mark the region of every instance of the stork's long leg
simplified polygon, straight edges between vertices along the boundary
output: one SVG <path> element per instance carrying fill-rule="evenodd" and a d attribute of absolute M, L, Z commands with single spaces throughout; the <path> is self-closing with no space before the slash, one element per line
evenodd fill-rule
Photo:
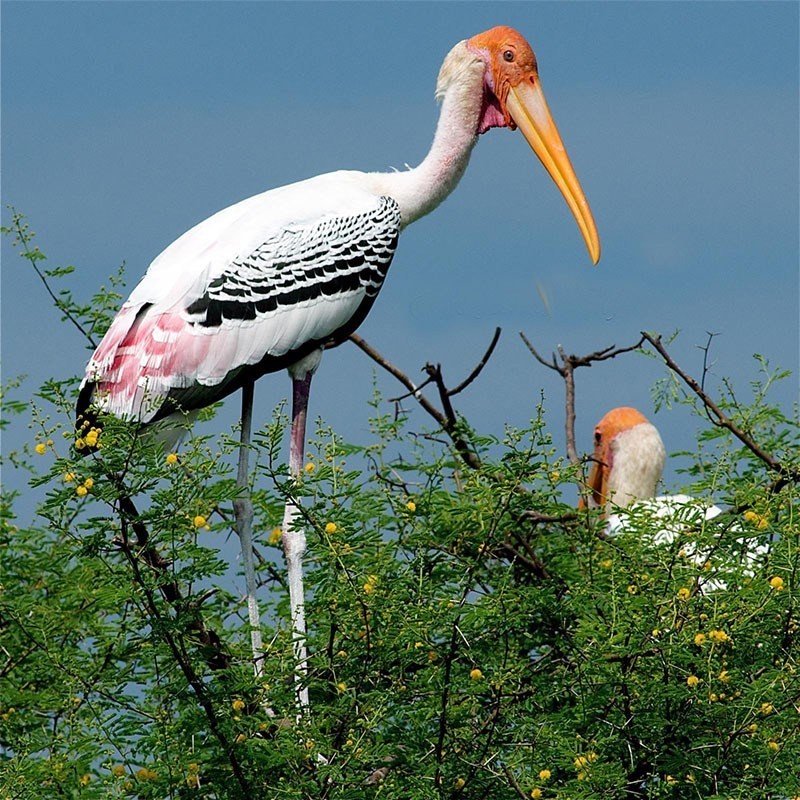
<path fill-rule="evenodd" d="M 254 387 L 254 382 L 249 382 L 242 388 L 242 408 L 239 456 L 237 480 L 238 496 L 234 503 L 236 519 L 236 527 L 240 540 L 246 585 L 249 622 L 251 627 L 251 643 L 256 677 L 262 677 L 264 656 L 262 636 L 260 626 L 260 615 L 256 597 L 257 585 L 255 570 L 252 532 L 253 510 L 249 485 L 249 448 L 251 436 Z"/>
<path fill-rule="evenodd" d="M 283 543 L 288 573 L 291 615 L 294 641 L 294 652 L 296 664 L 296 690 L 299 709 L 302 714 L 307 711 L 309 704 L 308 689 L 306 681 L 307 667 L 306 629 L 303 580 L 303 556 L 306 550 L 306 537 L 304 529 L 296 518 L 300 515 L 297 505 L 290 499 L 286 501 L 282 533 Z M 297 482 L 302 472 L 302 463 L 305 443 L 306 418 L 312 373 L 308 372 L 302 377 L 292 377 L 293 394 L 289 466 L 291 477 Z"/>

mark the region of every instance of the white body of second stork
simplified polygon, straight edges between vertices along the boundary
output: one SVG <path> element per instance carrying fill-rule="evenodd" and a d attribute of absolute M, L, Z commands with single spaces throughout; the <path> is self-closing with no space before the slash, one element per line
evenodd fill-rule
<path fill-rule="evenodd" d="M 625 532 L 638 514 L 652 517 L 656 525 L 646 524 L 647 531 L 653 531 L 652 542 L 657 545 L 670 545 L 678 538 L 723 514 L 723 509 L 703 499 L 686 494 L 656 495 L 656 488 L 661 479 L 666 459 L 666 451 L 658 429 L 634 408 L 622 407 L 610 410 L 598 423 L 594 432 L 593 464 L 587 487 L 589 507 L 603 509 L 607 521 L 605 531 L 612 536 Z M 732 517 L 726 532 L 733 534 L 749 575 L 769 550 L 763 536 L 754 539 L 753 532 L 743 528 L 739 520 Z M 706 564 L 708 554 L 693 542 L 685 541 L 682 550 L 699 566 Z M 724 588 L 726 582 L 720 576 L 723 569 L 706 581 L 708 588 Z"/>

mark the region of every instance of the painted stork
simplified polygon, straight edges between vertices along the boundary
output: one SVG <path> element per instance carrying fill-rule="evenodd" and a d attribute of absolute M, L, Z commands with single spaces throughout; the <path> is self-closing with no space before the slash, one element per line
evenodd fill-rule
<path fill-rule="evenodd" d="M 203 408 L 244 386 L 245 392 L 260 375 L 288 368 L 293 384 L 289 469 L 296 480 L 300 476 L 310 382 L 326 345 L 341 343 L 365 319 L 383 284 L 402 230 L 440 204 L 457 186 L 480 134 L 492 128 L 519 128 L 561 192 L 577 222 L 594 264 L 599 261 L 600 247 L 595 222 L 542 93 L 536 59 L 528 42 L 514 29 L 500 26 L 458 43 L 443 60 L 435 93 L 442 106 L 431 150 L 417 168 L 385 173 L 337 171 L 268 191 L 224 209 L 187 231 L 155 259 L 119 312 L 87 366 L 77 406 L 78 421 L 100 411 L 147 424 Z M 287 502 L 283 533 L 296 641 L 304 642 L 302 559 L 306 544 L 302 526 L 292 524 L 297 508 Z M 244 399 L 242 455 L 249 435 L 249 401 Z M 296 652 L 303 668 L 305 655 L 302 645 Z M 244 554 L 246 573 L 253 553 Z"/>
<path fill-rule="evenodd" d="M 661 478 L 666 458 L 666 451 L 658 430 L 636 408 L 620 407 L 609 411 L 595 427 L 593 464 L 588 483 L 588 507 L 602 509 L 607 520 L 606 531 L 608 535 L 618 535 L 632 528 L 638 510 L 657 521 L 658 526 L 645 525 L 652 533 L 652 542 L 657 545 L 670 545 L 678 538 L 723 514 L 723 509 L 702 499 L 684 494 L 656 496 L 656 487 Z M 736 517 L 724 528 L 735 540 L 733 548 L 746 564 L 746 574 L 750 574 L 769 549 L 768 543 L 756 537 Z M 692 541 L 686 540 L 682 549 L 699 567 L 709 562 L 710 552 Z M 721 575 L 725 568 L 718 568 L 710 579 L 704 582 L 707 588 L 724 588 L 726 584 Z M 715 559 L 722 555 L 716 552 Z"/>

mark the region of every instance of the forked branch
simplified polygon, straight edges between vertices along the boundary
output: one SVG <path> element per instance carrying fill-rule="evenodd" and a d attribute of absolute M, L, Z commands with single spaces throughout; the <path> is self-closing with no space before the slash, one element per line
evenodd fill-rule
<path fill-rule="evenodd" d="M 452 389 L 448 388 L 445 384 L 440 364 L 426 363 L 424 370 L 429 378 L 418 386 L 401 370 L 382 355 L 357 334 L 351 334 L 349 338 L 376 363 L 396 378 L 408 391 L 407 396 L 413 396 L 424 410 L 429 414 L 449 437 L 465 464 L 472 469 L 480 469 L 481 461 L 460 431 L 459 422 L 450 398 L 462 391 L 478 377 L 493 353 L 500 336 L 501 329 L 496 327 L 492 340 L 481 359 L 465 380 Z M 421 389 L 432 383 L 436 386 L 442 407 L 438 408 L 425 397 Z"/>
<path fill-rule="evenodd" d="M 617 348 L 615 344 L 584 356 L 568 355 L 560 345 L 557 346 L 560 362 L 553 353 L 550 362 L 538 353 L 524 333 L 520 331 L 520 336 L 528 349 L 538 362 L 548 368 L 557 372 L 564 380 L 566 393 L 565 402 L 565 431 L 567 455 L 572 464 L 577 464 L 581 462 L 576 446 L 575 429 L 575 386 L 574 371 L 579 367 L 591 367 L 593 363 L 603 361 L 614 358 L 619 355 L 639 349 L 644 341 L 644 335 L 633 345 L 627 347 Z"/>

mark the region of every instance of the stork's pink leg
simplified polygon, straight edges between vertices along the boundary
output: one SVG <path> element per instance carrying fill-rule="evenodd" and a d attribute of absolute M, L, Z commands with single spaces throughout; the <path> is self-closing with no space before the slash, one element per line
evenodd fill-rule
<path fill-rule="evenodd" d="M 296 688 L 299 708 L 302 714 L 307 711 L 309 704 L 308 689 L 306 681 L 307 667 L 306 630 L 303 579 L 303 556 L 306 550 L 306 536 L 300 520 L 297 506 L 290 498 L 286 503 L 282 530 L 283 542 L 288 574 L 291 616 L 294 640 L 294 654 L 297 665 Z M 289 462 L 290 473 L 295 482 L 301 477 L 305 438 L 307 409 L 312 373 L 308 372 L 302 377 L 293 377 L 293 396 Z"/>
<path fill-rule="evenodd" d="M 253 516 L 253 508 L 250 493 L 248 460 L 251 435 L 254 387 L 254 382 L 249 382 L 242 388 L 242 403 L 241 432 L 237 484 L 239 496 L 234 502 L 237 532 L 240 539 L 247 594 L 248 614 L 251 631 L 251 643 L 256 677 L 262 677 L 264 653 L 260 625 L 260 614 L 256 596 L 257 586 L 254 561 L 252 532 Z"/>

